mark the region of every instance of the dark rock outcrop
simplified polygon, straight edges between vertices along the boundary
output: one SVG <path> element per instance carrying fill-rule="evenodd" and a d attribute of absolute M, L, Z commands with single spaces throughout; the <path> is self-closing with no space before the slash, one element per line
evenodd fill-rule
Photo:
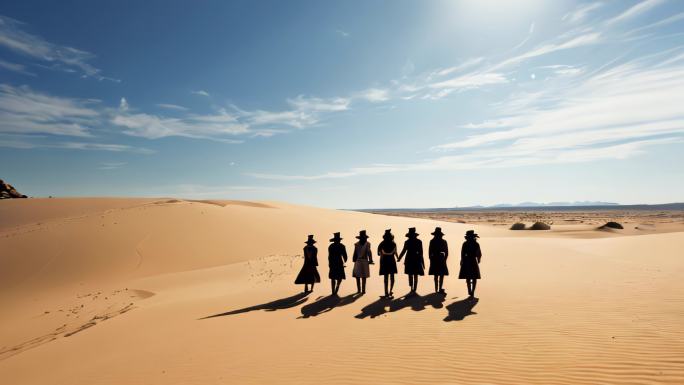
<path fill-rule="evenodd" d="M 530 228 L 530 230 L 550 230 L 551 228 L 551 226 L 545 223 L 541 222 L 535 222 Z"/>
<path fill-rule="evenodd" d="M 526 226 L 524 223 L 523 223 L 517 222 L 519 223 L 514 223 L 510 228 L 510 230 L 525 230 Z"/>
<path fill-rule="evenodd" d="M 623 225 L 617 222 L 610 221 L 605 224 L 599 227 L 599 229 L 624 229 Z"/>
<path fill-rule="evenodd" d="M 7 183 L 0 179 L 0 199 L 24 198 L 27 198 L 27 196 L 20 193 L 11 185 Z"/>

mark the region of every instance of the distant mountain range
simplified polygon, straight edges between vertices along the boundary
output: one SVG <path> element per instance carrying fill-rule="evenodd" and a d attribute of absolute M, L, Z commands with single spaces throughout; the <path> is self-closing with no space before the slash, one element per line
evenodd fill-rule
<path fill-rule="evenodd" d="M 471 206 L 474 207 L 481 208 L 485 207 L 490 208 L 522 207 L 556 207 L 571 206 L 575 207 L 590 206 L 619 206 L 619 203 L 596 201 L 576 201 L 572 202 L 551 202 L 547 203 L 529 202 L 523 202 L 515 204 L 505 203 L 498 204 L 491 206 Z"/>

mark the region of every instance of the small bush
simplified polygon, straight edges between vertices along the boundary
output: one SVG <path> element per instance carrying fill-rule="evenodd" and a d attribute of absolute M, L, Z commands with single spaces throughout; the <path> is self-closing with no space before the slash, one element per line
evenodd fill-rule
<path fill-rule="evenodd" d="M 517 222 L 519 223 L 514 223 L 510 228 L 510 230 L 524 230 L 526 227 L 524 223 L 523 223 Z"/>
<path fill-rule="evenodd" d="M 530 228 L 530 230 L 550 230 L 551 228 L 551 226 L 545 223 L 541 222 L 535 222 Z"/>
<path fill-rule="evenodd" d="M 611 221 L 609 222 L 608 222 L 599 228 L 604 229 L 608 228 L 611 229 L 622 229 L 624 228 L 621 224 L 616 222 Z"/>

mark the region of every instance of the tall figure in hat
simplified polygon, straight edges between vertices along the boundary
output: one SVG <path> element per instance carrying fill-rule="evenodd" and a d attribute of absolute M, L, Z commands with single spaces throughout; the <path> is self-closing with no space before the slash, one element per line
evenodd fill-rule
<path fill-rule="evenodd" d="M 398 261 L 400 261 L 405 254 L 406 256 L 405 263 L 405 272 L 408 276 L 411 293 L 415 294 L 417 290 L 418 280 L 418 276 L 424 275 L 424 261 L 422 241 L 418 237 L 415 227 L 411 227 L 406 235 L 407 239 L 404 244 L 404 246 L 399 256 Z"/>
<path fill-rule="evenodd" d="M 429 261 L 430 259 L 429 275 L 434 275 L 435 292 L 445 293 L 443 286 L 444 276 L 449 274 L 447 265 L 448 251 L 448 246 L 440 227 L 436 227 L 435 231 L 431 234 L 434 236 L 429 245 Z"/>
<path fill-rule="evenodd" d="M 378 247 L 378 253 L 380 260 L 380 265 L 379 274 L 384 276 L 384 284 L 385 298 L 393 298 L 394 275 L 397 273 L 397 266 L 396 262 L 397 254 L 397 247 L 394 241 L 394 237 L 391 233 L 391 229 L 387 229 L 383 236 L 383 240 Z"/>
<path fill-rule="evenodd" d="M 465 279 L 467 284 L 468 293 L 470 297 L 474 297 L 477 280 L 481 278 L 479 266 L 482 254 L 481 251 L 480 246 L 477 241 L 478 235 L 472 230 L 468 230 L 465 235 L 465 241 L 462 246 L 461 255 L 459 279 Z"/>
<path fill-rule="evenodd" d="M 341 242 L 342 239 L 339 232 L 336 232 L 330 240 L 331 243 L 328 249 L 329 273 L 329 278 L 331 281 L 332 295 L 337 295 L 342 280 L 346 278 L 345 271 L 345 264 L 348 258 L 345 246 Z"/>
<path fill-rule="evenodd" d="M 320 282 L 320 276 L 317 268 L 318 264 L 317 255 L 317 249 L 314 245 L 316 242 L 313 235 L 309 235 L 303 250 L 304 260 L 304 264 L 295 281 L 295 284 L 305 284 L 304 291 L 306 293 L 313 291 L 314 283 Z M 307 289 L 309 284 L 311 285 L 311 290 Z"/>
<path fill-rule="evenodd" d="M 353 258 L 354 265 L 353 270 L 353 275 L 356 279 L 357 289 L 357 293 L 365 293 L 366 284 L 366 280 L 370 275 L 369 264 L 373 264 L 371 248 L 370 243 L 367 241 L 369 237 L 367 235 L 365 230 L 361 230 L 356 238 L 360 240 L 355 243 Z"/>

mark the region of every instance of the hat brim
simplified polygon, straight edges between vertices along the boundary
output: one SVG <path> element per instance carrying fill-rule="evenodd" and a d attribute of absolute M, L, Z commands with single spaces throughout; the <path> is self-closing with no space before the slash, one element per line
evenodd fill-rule
<path fill-rule="evenodd" d="M 308 240 L 304 243 L 307 244 L 313 244 L 318 242 L 315 240 Z"/>
<path fill-rule="evenodd" d="M 446 235 L 442 232 L 432 232 L 431 235 Z"/>
<path fill-rule="evenodd" d="M 343 238 L 339 237 L 341 238 L 331 238 L 330 241 L 332 242 L 338 240 L 343 240 Z"/>
<path fill-rule="evenodd" d="M 408 237 L 414 236 L 418 236 L 421 234 L 417 233 L 406 233 L 405 236 Z"/>

